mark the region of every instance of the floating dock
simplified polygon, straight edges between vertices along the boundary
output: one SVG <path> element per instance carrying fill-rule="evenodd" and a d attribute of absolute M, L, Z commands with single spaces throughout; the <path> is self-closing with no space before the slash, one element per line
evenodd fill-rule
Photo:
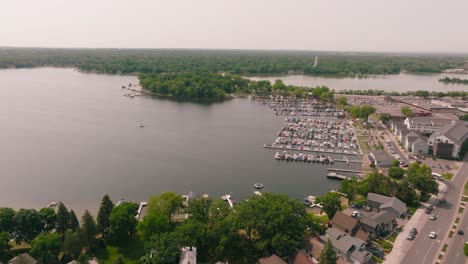
<path fill-rule="evenodd" d="M 262 147 L 264 148 L 273 149 L 286 150 L 293 151 L 308 152 L 317 153 L 321 153 L 326 154 L 324 153 L 333 154 L 349 155 L 358 156 L 362 156 L 362 154 L 356 153 L 347 153 L 331 151 L 321 151 L 302 149 L 288 148 L 276 147 L 269 145 L 266 144 Z"/>
<path fill-rule="evenodd" d="M 361 174 L 371 173 L 371 171 L 367 171 L 353 170 L 346 169 L 334 168 L 327 168 L 328 171 L 338 172 L 342 172 L 357 173 L 363 173 Z"/>

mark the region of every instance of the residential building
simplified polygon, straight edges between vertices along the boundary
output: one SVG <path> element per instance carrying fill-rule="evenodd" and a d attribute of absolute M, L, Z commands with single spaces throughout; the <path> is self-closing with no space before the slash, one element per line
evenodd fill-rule
<path fill-rule="evenodd" d="M 8 262 L 8 264 L 36 264 L 39 262 L 36 260 L 27 253 L 23 253 L 15 257 Z"/>
<path fill-rule="evenodd" d="M 427 134 L 431 134 L 439 130 L 444 126 L 451 123 L 451 120 L 445 119 L 440 119 L 429 117 L 407 117 L 409 118 L 405 119 L 404 123 L 409 130 L 416 131 Z"/>
<path fill-rule="evenodd" d="M 197 262 L 197 252 L 196 247 L 183 247 L 181 250 L 181 252 L 179 264 L 196 264 Z"/>
<path fill-rule="evenodd" d="M 428 143 L 430 147 L 432 147 L 434 156 L 442 158 L 460 158 L 460 151 L 463 144 L 468 136 L 468 128 L 464 121 L 453 121 L 452 123 L 447 125 L 442 129 L 432 134 L 429 138 Z"/>
<path fill-rule="evenodd" d="M 360 238 L 361 240 L 366 241 L 370 238 L 370 233 L 366 232 L 362 227 L 360 222 L 359 219 L 346 214 L 340 211 L 337 211 L 334 216 L 330 222 L 333 228 L 335 228 L 348 234 L 354 237 Z"/>
<path fill-rule="evenodd" d="M 413 152 L 411 153 L 422 154 L 428 154 L 429 148 L 429 144 L 427 143 L 428 139 L 424 137 L 419 137 L 414 140 L 415 141 L 410 142 L 410 147 L 409 151 Z"/>
<path fill-rule="evenodd" d="M 369 156 L 371 160 L 372 163 L 377 167 L 388 167 L 392 166 L 392 161 L 395 159 L 392 157 L 383 150 L 374 150 L 376 151 L 371 151 Z"/>
<path fill-rule="evenodd" d="M 358 264 L 362 264 L 369 263 L 371 259 L 372 254 L 366 250 L 366 242 L 358 238 L 353 237 L 337 229 L 333 228 L 328 228 L 325 234 L 319 238 L 325 243 L 330 241 L 334 249 L 338 256 L 352 263 Z"/>
<path fill-rule="evenodd" d="M 393 212 L 387 211 L 382 211 L 378 212 L 373 212 L 359 220 L 363 230 L 368 233 L 369 233 L 374 237 L 381 236 L 394 230 L 398 225 L 396 220 L 397 218 Z"/>
<path fill-rule="evenodd" d="M 394 213 L 395 217 L 403 217 L 406 215 L 407 209 L 406 204 L 397 198 L 395 197 L 391 197 L 378 194 L 374 193 L 368 193 L 367 198 L 368 199 L 367 206 L 371 208 L 372 210 L 377 211 L 389 211 L 393 213 Z"/>
<path fill-rule="evenodd" d="M 260 259 L 259 259 L 258 263 L 261 264 L 288 264 L 283 259 L 278 256 L 274 254 L 268 257 L 264 257 Z"/>

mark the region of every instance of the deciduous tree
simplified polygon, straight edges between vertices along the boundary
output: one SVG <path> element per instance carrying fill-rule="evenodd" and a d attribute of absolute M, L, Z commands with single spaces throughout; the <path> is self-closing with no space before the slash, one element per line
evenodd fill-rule
<path fill-rule="evenodd" d="M 334 192 L 329 192 L 324 195 L 320 197 L 317 198 L 317 202 L 319 202 L 323 203 L 323 208 L 322 206 L 323 211 L 327 214 L 328 218 L 331 219 L 333 218 L 336 212 L 341 210 L 341 201 L 340 196 L 338 193 Z"/>

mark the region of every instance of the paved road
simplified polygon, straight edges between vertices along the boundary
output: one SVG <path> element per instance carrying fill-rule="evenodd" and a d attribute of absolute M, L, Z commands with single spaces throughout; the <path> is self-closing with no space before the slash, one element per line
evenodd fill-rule
<path fill-rule="evenodd" d="M 458 229 L 463 229 L 466 235 L 454 235 L 453 240 L 448 242 L 449 246 L 446 257 L 443 262 L 447 264 L 456 263 L 468 263 L 468 258 L 465 257 L 463 249 L 464 243 L 468 241 L 468 238 L 465 236 L 468 236 L 468 219 L 466 211 L 468 209 L 465 209 L 462 218 L 459 223 Z"/>
<path fill-rule="evenodd" d="M 447 202 L 442 206 L 436 205 L 436 201 L 429 201 L 435 206 L 434 213 L 437 215 L 438 219 L 434 221 L 428 220 L 413 242 L 411 243 L 407 252 L 401 262 L 403 264 L 430 263 L 434 263 L 441 249 L 441 239 L 444 239 L 447 235 L 458 210 L 458 206 L 463 188 L 465 182 L 468 176 L 468 164 L 466 158 L 462 167 L 452 181 L 445 181 L 447 188 L 446 193 L 439 194 L 439 198 L 445 198 Z M 437 239 L 430 239 L 428 234 L 432 231 L 437 231 Z"/>

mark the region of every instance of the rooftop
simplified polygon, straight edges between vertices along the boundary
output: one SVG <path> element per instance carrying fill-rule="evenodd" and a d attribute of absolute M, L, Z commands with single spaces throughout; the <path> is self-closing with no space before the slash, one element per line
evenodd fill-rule
<path fill-rule="evenodd" d="M 450 140 L 456 144 L 461 145 L 468 135 L 468 129 L 464 121 L 456 121 L 445 126 L 439 131 L 432 134 L 430 138 L 433 138 L 442 135 L 446 137 Z"/>

